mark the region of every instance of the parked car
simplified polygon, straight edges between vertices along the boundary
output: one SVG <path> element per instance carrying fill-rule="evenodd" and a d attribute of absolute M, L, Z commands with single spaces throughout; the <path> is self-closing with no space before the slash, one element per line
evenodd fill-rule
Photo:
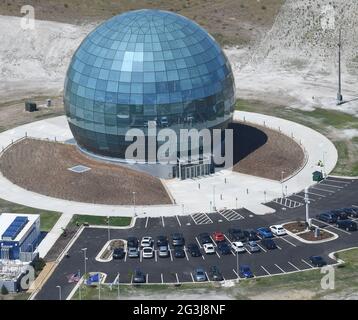
<path fill-rule="evenodd" d="M 161 245 L 158 249 L 158 256 L 164 258 L 169 257 L 170 253 L 167 245 Z"/>
<path fill-rule="evenodd" d="M 142 248 L 147 247 L 151 247 L 153 245 L 153 241 L 152 237 L 148 236 L 146 236 L 142 238 L 141 242 L 141 246 Z"/>
<path fill-rule="evenodd" d="M 113 259 L 123 259 L 125 256 L 125 252 L 123 248 L 115 248 L 113 251 L 113 256 L 112 254 Z"/>
<path fill-rule="evenodd" d="M 132 282 L 135 283 L 146 283 L 146 275 L 139 269 L 137 269 L 134 271 L 133 278 Z"/>
<path fill-rule="evenodd" d="M 148 259 L 153 258 L 154 254 L 154 249 L 151 247 L 147 246 L 142 249 L 142 257 L 146 259 Z"/>
<path fill-rule="evenodd" d="M 158 235 L 160 236 L 157 236 L 156 240 L 156 244 L 158 248 L 161 246 L 168 246 L 168 241 L 167 237 L 163 235 Z"/>
<path fill-rule="evenodd" d="M 185 252 L 183 248 L 184 247 L 179 246 L 175 246 L 174 249 L 174 257 L 177 258 L 184 258 L 185 256 Z"/>
<path fill-rule="evenodd" d="M 213 238 L 216 242 L 225 241 L 225 238 L 223 233 L 221 232 L 214 232 L 213 234 Z"/>
<path fill-rule="evenodd" d="M 247 229 L 249 230 L 244 230 L 243 233 L 245 237 L 245 240 L 248 241 L 258 241 L 259 239 L 258 235 L 257 237 L 257 233 L 256 231 L 252 229 Z"/>
<path fill-rule="evenodd" d="M 257 243 L 255 242 L 257 241 L 249 241 L 247 245 L 247 250 L 252 253 L 258 252 L 262 251 L 261 250 Z"/>
<path fill-rule="evenodd" d="M 247 265 L 240 265 L 239 268 L 239 276 L 243 278 L 250 278 L 254 277 L 254 276 L 249 266 Z"/>
<path fill-rule="evenodd" d="M 275 249 L 277 248 L 276 244 L 272 239 L 266 238 L 262 240 L 261 243 L 266 249 L 271 250 Z"/>
<path fill-rule="evenodd" d="M 277 236 L 282 236 L 287 234 L 286 230 L 284 229 L 282 225 L 274 225 L 270 226 L 270 229 L 273 234 Z"/>
<path fill-rule="evenodd" d="M 202 282 L 207 281 L 207 277 L 205 272 L 204 269 L 200 268 L 198 268 L 194 270 L 194 277 L 195 281 L 200 282 Z"/>
<path fill-rule="evenodd" d="M 336 224 L 338 228 L 343 229 L 347 231 L 357 231 L 357 223 L 351 220 L 347 219 L 348 220 L 338 220 Z"/>
<path fill-rule="evenodd" d="M 314 267 L 322 267 L 328 264 L 327 263 L 323 258 L 324 257 L 318 256 L 310 256 L 309 259 L 311 263 Z"/>
<path fill-rule="evenodd" d="M 331 212 L 326 212 L 319 214 L 317 217 L 318 220 L 328 223 L 336 223 L 338 219 L 337 215 Z"/>
<path fill-rule="evenodd" d="M 246 251 L 244 246 L 242 242 L 240 241 L 235 241 L 231 243 L 231 246 L 235 253 L 241 253 Z"/>
<path fill-rule="evenodd" d="M 200 234 L 199 234 L 198 238 L 200 243 L 202 244 L 200 245 L 204 245 L 206 243 L 213 243 L 213 242 L 209 234 L 207 233 L 202 233 Z"/>
<path fill-rule="evenodd" d="M 343 210 L 347 213 L 349 217 L 354 218 L 358 218 L 358 208 L 355 208 L 351 207 L 349 208 L 344 208 Z"/>
<path fill-rule="evenodd" d="M 230 240 L 233 241 L 245 241 L 246 239 L 246 237 L 244 233 L 241 229 L 237 228 L 230 228 L 227 233 Z"/>
<path fill-rule="evenodd" d="M 218 267 L 214 266 L 211 266 L 209 270 L 209 278 L 210 276 L 211 280 L 216 281 L 223 281 L 224 279 Z"/>
<path fill-rule="evenodd" d="M 137 237 L 136 237 L 130 236 L 132 237 L 128 237 L 127 240 L 127 247 L 130 248 L 138 248 L 139 241 L 138 241 Z"/>
<path fill-rule="evenodd" d="M 273 235 L 270 229 L 266 227 L 260 227 L 262 228 L 258 228 L 257 231 L 258 235 L 262 237 L 263 238 L 272 238 L 273 236 Z"/>
<path fill-rule="evenodd" d="M 348 219 L 348 213 L 345 212 L 344 209 L 335 209 L 330 211 L 337 216 L 337 220 L 344 220 Z"/>
<path fill-rule="evenodd" d="M 204 252 L 207 254 L 215 254 L 215 248 L 213 244 L 209 243 L 205 243 L 203 246 Z"/>
<path fill-rule="evenodd" d="M 138 247 L 129 247 L 128 250 L 128 257 L 131 258 L 137 258 L 141 255 L 140 254 Z"/>
<path fill-rule="evenodd" d="M 197 244 L 193 243 L 192 243 L 187 246 L 188 251 L 192 257 L 200 257 L 201 255 L 200 249 L 199 248 Z"/>
<path fill-rule="evenodd" d="M 182 234 L 180 233 L 175 233 L 173 234 L 172 235 L 172 245 L 175 246 L 184 246 L 185 242 L 185 240 Z"/>
<path fill-rule="evenodd" d="M 231 254 L 231 249 L 227 242 L 225 241 L 220 241 L 222 242 L 218 242 L 217 247 L 217 248 L 220 253 L 220 254 L 225 255 Z"/>

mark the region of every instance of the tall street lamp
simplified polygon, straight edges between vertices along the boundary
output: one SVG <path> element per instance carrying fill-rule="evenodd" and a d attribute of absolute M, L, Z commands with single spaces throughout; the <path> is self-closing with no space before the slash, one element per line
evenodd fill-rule
<path fill-rule="evenodd" d="M 282 198 L 284 198 L 284 192 L 283 183 L 284 175 L 285 171 L 281 171 L 281 182 L 282 194 Z"/>
<path fill-rule="evenodd" d="M 59 289 L 59 300 L 62 300 L 62 289 L 60 285 L 55 286 Z"/>
<path fill-rule="evenodd" d="M 84 276 L 86 276 L 87 272 L 87 260 L 88 260 L 87 256 L 86 252 L 87 254 L 87 248 L 82 248 L 81 250 L 83 251 L 84 255 Z"/>
<path fill-rule="evenodd" d="M 134 216 L 136 216 L 136 197 L 135 199 L 136 192 L 133 191 L 132 193 L 133 195 L 133 204 L 134 212 Z"/>

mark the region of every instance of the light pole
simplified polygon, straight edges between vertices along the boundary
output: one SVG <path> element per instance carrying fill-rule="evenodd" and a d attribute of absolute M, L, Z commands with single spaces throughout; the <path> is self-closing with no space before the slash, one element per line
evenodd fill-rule
<path fill-rule="evenodd" d="M 236 196 L 236 209 L 238 209 L 238 198 Z"/>
<path fill-rule="evenodd" d="M 323 178 L 326 178 L 325 163 L 325 157 L 326 151 L 324 151 L 323 154 L 322 168 L 323 172 Z"/>
<path fill-rule="evenodd" d="M 282 194 L 282 198 L 284 198 L 284 192 L 283 183 L 283 179 L 285 171 L 281 171 L 281 182 Z"/>
<path fill-rule="evenodd" d="M 87 248 L 82 248 L 81 250 L 83 251 L 84 255 L 84 277 L 86 276 L 87 272 L 87 259 L 88 259 L 86 254 L 87 250 Z"/>
<path fill-rule="evenodd" d="M 55 286 L 59 289 L 59 300 L 62 300 L 62 289 L 60 285 Z"/>
<path fill-rule="evenodd" d="M 133 191 L 132 193 L 133 195 L 133 201 L 134 213 L 135 218 L 136 216 L 136 197 L 135 199 L 136 192 Z"/>
<path fill-rule="evenodd" d="M 213 187 L 213 211 L 216 210 L 215 199 L 215 184 Z"/>
<path fill-rule="evenodd" d="M 107 228 L 108 232 L 108 241 L 110 241 L 110 237 L 111 239 L 110 234 L 110 216 L 107 216 L 107 222 L 108 230 Z"/>
<path fill-rule="evenodd" d="M 308 188 L 305 188 L 305 193 L 304 198 L 306 209 L 306 223 L 308 229 L 310 227 L 309 222 L 309 202 L 310 204 L 308 193 Z"/>
<path fill-rule="evenodd" d="M 239 282 L 239 259 L 238 254 L 239 254 L 237 250 L 236 253 L 236 266 L 237 278 L 237 282 Z"/>

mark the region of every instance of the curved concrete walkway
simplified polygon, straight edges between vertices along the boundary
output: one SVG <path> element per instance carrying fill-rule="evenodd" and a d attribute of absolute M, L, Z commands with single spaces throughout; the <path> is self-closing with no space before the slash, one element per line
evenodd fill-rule
<path fill-rule="evenodd" d="M 166 181 L 166 185 L 176 202 L 176 205 L 151 206 L 137 206 L 135 210 L 133 206 L 119 206 L 82 203 L 52 198 L 26 190 L 14 184 L 8 180 L 0 173 L 0 198 L 24 205 L 41 209 L 58 211 L 69 214 L 87 214 L 119 216 L 133 216 L 136 210 L 137 215 L 156 216 L 168 216 L 209 211 L 214 204 L 218 209 L 226 208 L 244 207 L 256 214 L 265 214 L 273 211 L 273 209 L 266 207 L 262 203 L 282 196 L 282 189 L 289 194 L 300 191 L 306 187 L 313 184 L 312 179 L 312 172 L 316 170 L 318 161 L 325 159 L 325 170 L 326 174 L 332 171 L 336 164 L 338 156 L 336 148 L 326 137 L 311 129 L 296 123 L 282 119 L 259 114 L 237 111 L 234 116 L 235 120 L 244 120 L 249 123 L 263 125 L 278 130 L 302 142 L 308 156 L 307 162 L 304 168 L 294 176 L 283 183 L 266 179 L 233 172 L 229 170 L 223 170 L 209 177 L 195 180 L 180 181 L 175 179 Z M 66 141 L 73 138 L 68 126 L 65 116 L 61 116 L 24 125 L 4 132 L 0 134 L 0 147 L 6 148 L 13 142 L 27 135 L 31 137 L 61 141 Z"/>

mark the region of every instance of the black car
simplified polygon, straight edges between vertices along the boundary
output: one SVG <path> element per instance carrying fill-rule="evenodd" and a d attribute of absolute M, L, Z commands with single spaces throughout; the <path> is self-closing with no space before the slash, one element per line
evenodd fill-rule
<path fill-rule="evenodd" d="M 316 267 L 322 267 L 328 264 L 326 262 L 321 256 L 310 256 L 309 259 L 313 266 Z"/>
<path fill-rule="evenodd" d="M 237 228 L 229 228 L 227 234 L 228 232 L 228 236 L 231 241 L 246 241 L 246 237 L 244 233 L 241 229 Z"/>
<path fill-rule="evenodd" d="M 197 244 L 193 243 L 192 243 L 188 245 L 187 248 L 189 252 L 192 257 L 200 257 L 202 255 L 199 248 Z"/>
<path fill-rule="evenodd" d="M 125 257 L 125 253 L 123 248 L 115 248 L 113 251 L 113 259 L 123 259 Z"/>
<path fill-rule="evenodd" d="M 276 243 L 271 239 L 262 239 L 262 241 L 261 242 L 264 247 L 269 250 L 272 250 L 277 248 Z"/>
<path fill-rule="evenodd" d="M 157 247 L 168 246 L 168 240 L 166 236 L 160 235 L 156 237 L 157 241 L 156 240 Z"/>
<path fill-rule="evenodd" d="M 358 208 L 354 208 L 350 207 L 352 208 L 344 208 L 343 210 L 347 213 L 349 217 L 354 218 L 358 218 Z"/>
<path fill-rule="evenodd" d="M 243 233 L 245 237 L 246 241 L 257 241 L 259 240 L 259 236 L 258 238 L 256 231 L 252 229 L 248 229 L 250 230 L 244 230 Z"/>
<path fill-rule="evenodd" d="M 219 269 L 215 266 L 211 266 L 209 270 L 209 278 L 210 276 L 211 280 L 216 281 L 223 281 L 224 279 Z"/>
<path fill-rule="evenodd" d="M 348 214 L 343 210 L 345 209 L 334 209 L 336 210 L 332 210 L 331 212 L 336 215 L 338 220 L 344 220 L 348 219 Z"/>
<path fill-rule="evenodd" d="M 218 242 L 217 246 L 218 250 L 222 255 L 226 255 L 231 254 L 231 249 L 229 245 L 226 241 L 220 241 L 222 242 Z"/>
<path fill-rule="evenodd" d="M 175 246 L 174 251 L 174 257 L 177 258 L 184 258 L 185 256 L 185 252 L 183 248 L 184 247 L 179 246 Z"/>
<path fill-rule="evenodd" d="M 172 245 L 175 246 L 184 246 L 185 242 L 185 240 L 182 234 L 180 233 L 174 233 L 174 235 L 173 233 L 171 237 L 172 239 Z"/>
<path fill-rule="evenodd" d="M 332 212 L 325 212 L 318 215 L 317 216 L 318 219 L 324 222 L 329 223 L 336 223 L 338 219 L 338 216 Z"/>
<path fill-rule="evenodd" d="M 343 229 L 347 231 L 357 231 L 357 223 L 348 219 L 346 220 L 338 220 L 336 224 L 338 228 Z"/>
<path fill-rule="evenodd" d="M 138 248 L 139 242 L 137 238 L 135 237 L 131 237 L 133 236 L 127 238 L 127 247 L 130 248 Z"/>
<path fill-rule="evenodd" d="M 146 276 L 141 270 L 137 269 L 136 269 L 133 275 L 133 277 L 132 282 L 135 283 L 146 283 Z"/>
<path fill-rule="evenodd" d="M 208 243 L 213 243 L 213 242 L 209 234 L 207 233 L 200 233 L 198 237 L 199 241 L 202 245 Z"/>

